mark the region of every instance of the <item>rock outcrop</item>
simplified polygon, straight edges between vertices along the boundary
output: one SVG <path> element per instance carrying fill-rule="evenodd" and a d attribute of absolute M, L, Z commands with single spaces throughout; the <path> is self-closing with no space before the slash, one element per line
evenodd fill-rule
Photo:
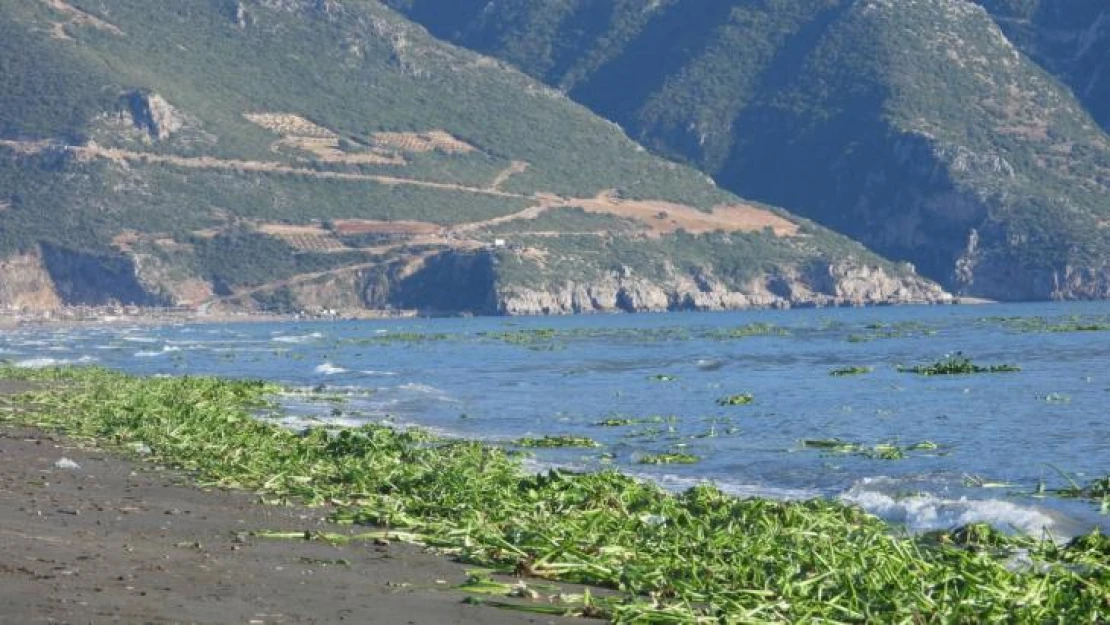
<path fill-rule="evenodd" d="M 182 129 L 186 123 L 182 114 L 159 94 L 136 91 L 127 96 L 133 122 L 137 128 L 146 132 L 155 140 L 164 140 Z"/>
<path fill-rule="evenodd" d="M 48 311 L 60 307 L 63 303 L 55 289 L 54 283 L 44 266 L 41 253 L 37 249 L 31 252 L 15 255 L 0 261 L 0 309 L 23 311 Z"/>
<path fill-rule="evenodd" d="M 564 314 L 596 312 L 654 312 L 688 310 L 707 311 L 753 308 L 770 308 L 952 303 L 952 296 L 926 280 L 894 277 L 880 267 L 837 265 L 815 265 L 803 271 L 789 270 L 755 279 L 741 288 L 732 287 L 711 276 L 674 275 L 662 281 L 614 273 L 601 279 L 581 282 L 568 281 L 561 285 L 538 288 L 523 286 L 501 286 L 497 293 L 499 313 L 511 315 Z"/>

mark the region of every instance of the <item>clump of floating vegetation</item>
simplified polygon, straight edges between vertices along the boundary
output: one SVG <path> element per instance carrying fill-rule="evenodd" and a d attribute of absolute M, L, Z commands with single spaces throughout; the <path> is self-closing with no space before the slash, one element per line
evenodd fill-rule
<path fill-rule="evenodd" d="M 890 324 L 875 322 L 866 324 L 864 328 L 868 331 L 864 334 L 853 333 L 847 337 L 847 341 L 853 343 L 860 343 L 883 339 L 907 338 L 917 336 L 931 336 L 937 334 L 936 330 L 922 323 L 913 321 L 906 321 Z"/>
<path fill-rule="evenodd" d="M 1061 320 L 1050 319 L 1042 316 L 1026 317 L 987 317 L 985 321 L 998 323 L 1011 330 L 1022 333 L 1033 333 L 1037 332 L 1052 333 L 1085 332 L 1101 332 L 1110 331 L 1110 317 L 1106 316 L 1087 317 L 1075 315 L 1071 315 Z"/>
<path fill-rule="evenodd" d="M 1096 502 L 1100 502 L 1103 513 L 1110 513 L 1110 475 L 1096 478 L 1084 484 L 1074 477 L 1056 468 L 1052 467 L 1062 477 L 1066 480 L 1068 486 L 1049 490 L 1042 487 L 1040 491 L 1061 497 L 1073 499 L 1084 499 Z"/>
<path fill-rule="evenodd" d="M 806 449 L 817 449 L 829 454 L 852 455 L 874 459 L 889 460 L 898 460 L 906 458 L 910 452 L 935 451 L 940 448 L 936 443 L 929 441 L 924 441 L 908 446 L 902 446 L 892 443 L 882 443 L 871 446 L 841 440 L 835 439 L 809 439 L 801 441 L 801 446 Z"/>
<path fill-rule="evenodd" d="M 743 394 L 738 394 L 722 397 L 717 400 L 717 404 L 720 406 L 737 406 L 751 404 L 754 400 L 754 395 L 745 393 Z"/>
<path fill-rule="evenodd" d="M 608 418 L 597 422 L 593 425 L 601 427 L 624 427 L 636 424 L 638 421 L 631 418 Z"/>
<path fill-rule="evenodd" d="M 637 459 L 637 463 L 642 464 L 694 464 L 700 462 L 701 458 L 693 454 L 676 452 L 645 455 L 641 456 Z"/>
<path fill-rule="evenodd" d="M 555 339 L 557 335 L 557 331 L 552 328 L 540 328 L 536 329 L 525 329 L 496 332 L 482 332 L 477 335 L 481 337 L 500 341 L 511 344 L 524 345 L 529 345 L 537 343 L 546 343 Z"/>
<path fill-rule="evenodd" d="M 872 373 L 874 371 L 873 367 L 867 366 L 847 366 L 845 367 L 837 368 L 830 371 L 828 375 L 835 377 L 842 377 L 860 375 Z"/>
<path fill-rule="evenodd" d="M 470 441 L 439 440 L 417 430 L 400 431 L 377 425 L 337 431 L 318 428 L 296 433 L 254 416 L 279 389 L 269 384 L 198 378 L 136 378 L 99 369 L 22 371 L 3 369 L 0 377 L 42 380 L 48 388 L 0 405 L 0 419 L 65 432 L 74 437 L 122 449 L 137 442 L 149 447 L 149 460 L 186 470 L 202 485 L 249 489 L 271 502 L 333 503 L 333 521 L 386 527 L 386 536 L 432 547 L 476 566 L 526 577 L 555 579 L 612 589 L 557 605 L 557 612 L 630 623 L 813 622 L 1103 622 L 1110 602 L 1106 541 L 1096 532 L 1063 546 L 1027 537 L 997 536 L 982 548 L 907 535 L 854 507 L 826 500 L 791 502 L 736 498 L 704 484 L 678 494 L 614 471 L 580 474 L 558 471 L 530 474 L 509 449 Z M 551 612 L 553 604 L 534 598 L 531 609 Z M 1017 553 L 1031 566 L 1009 566 Z M 288 538 L 304 541 L 303 531 Z"/>
<path fill-rule="evenodd" d="M 546 435 L 539 438 L 532 437 L 517 439 L 513 444 L 519 447 L 532 448 L 596 448 L 602 445 L 594 440 L 587 437 L 574 436 L 568 435 Z"/>
<path fill-rule="evenodd" d="M 974 363 L 968 358 L 959 353 L 949 356 L 931 364 L 908 367 L 899 366 L 898 371 L 930 376 L 943 375 L 955 375 L 989 373 L 1021 372 L 1021 368 L 1015 365 L 1005 364 L 999 365 L 981 366 Z"/>
<path fill-rule="evenodd" d="M 724 328 L 708 330 L 701 337 L 712 340 L 720 340 L 739 339 L 760 336 L 788 336 L 791 334 L 789 330 L 769 323 L 751 323 L 746 325 L 730 328 Z"/>
<path fill-rule="evenodd" d="M 673 382 L 677 380 L 677 376 L 666 374 L 657 374 L 648 377 L 648 381 L 661 382 Z"/>
<path fill-rule="evenodd" d="M 445 333 L 403 332 L 389 332 L 374 336 L 340 340 L 337 345 L 377 345 L 410 344 L 426 343 L 461 339 L 462 335 Z"/>
<path fill-rule="evenodd" d="M 658 414 L 653 416 L 636 418 L 620 416 L 614 416 L 595 422 L 594 425 L 600 427 L 623 427 L 646 424 L 658 424 L 670 422 L 672 423 L 677 422 L 677 416 L 665 417 Z"/>

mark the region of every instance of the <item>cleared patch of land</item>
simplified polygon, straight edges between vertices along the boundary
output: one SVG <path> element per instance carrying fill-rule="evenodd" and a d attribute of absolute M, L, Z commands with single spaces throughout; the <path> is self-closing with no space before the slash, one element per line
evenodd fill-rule
<path fill-rule="evenodd" d="M 116 26 L 106 21 L 96 17 L 88 13 L 61 0 L 40 0 L 45 4 L 56 11 L 65 15 L 69 18 L 68 24 L 83 26 L 90 26 L 99 30 L 110 33 L 117 36 L 124 36 L 123 31 Z M 65 24 L 61 24 L 61 30 L 62 38 L 69 38 L 64 32 Z"/>
<path fill-rule="evenodd" d="M 617 198 L 611 193 L 602 193 L 593 199 L 567 201 L 563 206 L 577 206 L 588 212 L 611 214 L 641 221 L 648 225 L 656 235 L 669 234 L 681 230 L 694 234 L 702 234 L 715 231 L 736 232 L 748 232 L 759 231 L 769 228 L 778 236 L 795 236 L 798 231 L 798 225 L 765 209 L 743 204 L 716 207 L 710 212 L 705 212 L 689 206 L 659 201 L 629 200 Z"/>
<path fill-rule="evenodd" d="M 370 136 L 372 140 L 377 146 L 393 148 L 404 152 L 417 153 L 423 153 L 437 151 L 447 154 L 464 154 L 476 151 L 474 147 L 467 143 L 442 130 L 433 130 L 419 133 L 401 132 L 378 132 Z"/>

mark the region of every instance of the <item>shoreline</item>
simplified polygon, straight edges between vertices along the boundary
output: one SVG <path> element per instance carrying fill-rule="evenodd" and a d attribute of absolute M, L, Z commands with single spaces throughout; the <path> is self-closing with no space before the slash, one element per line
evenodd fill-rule
<path fill-rule="evenodd" d="M 470 604 L 477 595 L 459 588 L 467 583 L 469 566 L 413 545 L 387 539 L 342 543 L 324 540 L 273 540 L 252 533 L 279 531 L 347 536 L 358 531 L 326 521 L 330 508 L 265 505 L 251 492 L 197 487 L 195 479 L 165 466 L 122 458 L 120 452 L 91 447 L 62 435 L 0 421 L 0 594 L 0 624 L 113 622 L 136 623 L 253 624 L 362 622 L 478 625 L 563 624 L 573 622 L 566 618 Z M 0 400 L 29 389 L 29 385 L 0 382 Z M 503 598 L 501 602 L 528 607 L 527 600 Z M 561 586 L 559 592 L 582 593 L 581 587 Z M 498 577 L 499 583 L 514 583 L 512 577 Z"/>
<path fill-rule="evenodd" d="M 440 442 L 422 435 L 373 426 L 329 434 L 325 429 L 294 433 L 250 416 L 273 387 L 261 383 L 192 378 L 138 378 L 96 369 L 62 369 L 29 373 L 6 370 L 4 378 L 64 387 L 41 397 L 33 421 L 42 427 L 72 429 L 74 436 L 106 437 L 121 446 L 149 445 L 148 458 L 189 468 L 194 480 L 255 491 L 269 501 L 345 502 L 330 516 L 339 523 L 404 528 L 415 542 L 429 543 L 468 562 L 505 572 L 619 589 L 620 595 L 580 595 L 574 612 L 616 620 L 666 618 L 681 620 L 739 617 L 761 620 L 901 620 L 915 614 L 948 621 L 992 617 L 1100 619 L 1110 607 L 1110 589 L 1097 572 L 1107 566 L 1105 539 L 1097 531 L 1064 547 L 1025 537 L 1008 537 L 984 525 L 972 525 L 921 537 L 908 537 L 855 507 L 821 501 L 793 502 L 741 500 L 704 486 L 675 495 L 615 472 L 580 474 L 556 471 L 543 475 L 524 475 L 514 455 L 473 442 Z M 1028 569 L 1013 570 L 1004 563 L 1021 551 L 1030 562 Z M 508 597 L 513 587 L 489 581 L 490 595 Z M 985 583 L 951 585 L 951 579 L 991 580 Z M 6 421 L 22 418 L 8 409 Z"/>
<path fill-rule="evenodd" d="M 23 312 L 0 310 L 0 330 L 74 328 L 97 326 L 105 327 L 275 323 L 304 322 L 380 320 L 402 320 L 418 318 L 451 318 L 471 315 L 437 314 L 413 310 L 350 310 L 316 314 L 301 313 L 225 312 L 213 313 L 190 309 L 170 309 L 108 306 L 104 307 L 65 307 L 50 311 Z M 872 308 L 876 309 L 906 306 L 985 306 L 1002 303 L 998 301 L 978 298 L 958 297 L 947 303 L 909 302 L 898 304 L 879 304 L 860 306 L 847 305 L 827 308 Z M 640 314 L 665 314 L 678 311 L 649 311 L 623 312 L 584 311 L 570 315 L 495 315 L 506 318 L 532 318 L 548 316 L 594 316 Z M 690 312 L 732 312 L 784 310 L 773 306 L 727 310 L 695 311 Z"/>

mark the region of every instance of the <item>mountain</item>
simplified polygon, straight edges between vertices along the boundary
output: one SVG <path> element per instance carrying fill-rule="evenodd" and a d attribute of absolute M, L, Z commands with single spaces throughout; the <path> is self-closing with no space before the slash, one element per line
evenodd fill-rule
<path fill-rule="evenodd" d="M 391 4 L 439 36 L 511 63 L 619 124 L 652 150 L 697 166 L 730 191 L 798 213 L 859 240 L 888 257 L 913 263 L 918 270 L 956 292 L 1002 300 L 1110 297 L 1110 137 L 1103 131 L 1110 115 L 1107 70 L 1110 23 L 1104 1 L 966 0 L 464 0 L 443 11 L 435 0 L 390 0 Z"/>
<path fill-rule="evenodd" d="M 1110 130 L 1110 6 L 1102 0 L 1072 0 L 1066 3 L 1041 0 L 978 0 L 993 16 L 1010 39 L 1027 55 L 1068 85 L 1104 129 Z"/>
<path fill-rule="evenodd" d="M 393 10 L 369 0 L 0 0 L 0 307 L 42 309 L 65 305 L 139 304 L 239 310 L 412 309 L 446 312 L 519 313 L 720 308 L 948 300 L 938 286 L 801 217 L 724 192 L 702 173 L 649 154 L 616 126 L 504 63 L 440 42 Z"/>

